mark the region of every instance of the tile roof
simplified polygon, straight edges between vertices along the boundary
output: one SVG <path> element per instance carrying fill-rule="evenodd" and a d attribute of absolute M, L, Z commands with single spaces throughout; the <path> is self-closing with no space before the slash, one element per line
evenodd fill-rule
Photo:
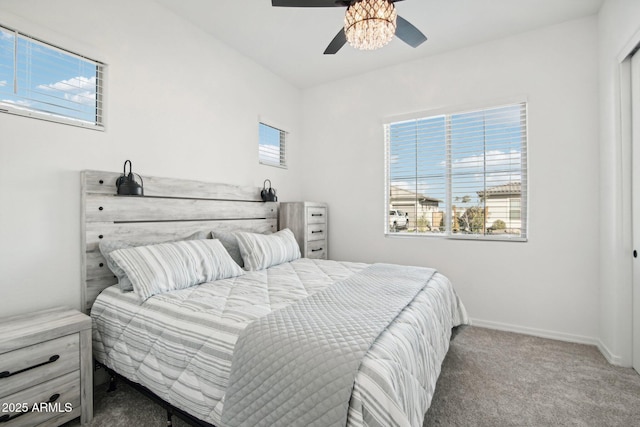
<path fill-rule="evenodd" d="M 405 198 L 407 197 L 416 198 L 420 201 L 429 202 L 434 202 L 441 203 L 442 200 L 427 196 L 421 193 L 416 193 L 398 186 L 391 185 L 390 190 L 391 194 L 390 197 L 393 202 L 393 199 Z"/>
<path fill-rule="evenodd" d="M 488 188 L 484 191 L 478 191 L 477 193 L 479 197 L 490 196 L 496 195 L 517 194 L 521 194 L 521 182 L 511 182 L 506 184 L 505 184 Z"/>

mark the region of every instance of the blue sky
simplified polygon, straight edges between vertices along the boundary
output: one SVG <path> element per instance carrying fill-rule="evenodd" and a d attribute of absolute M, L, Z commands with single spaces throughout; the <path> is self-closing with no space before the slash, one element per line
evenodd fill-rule
<path fill-rule="evenodd" d="M 76 56 L 19 36 L 17 46 L 17 93 L 14 92 L 15 46 L 15 33 L 0 28 L 0 103 L 10 104 L 18 108 L 24 107 L 48 114 L 58 115 L 92 123 L 96 121 L 96 64 Z"/>
<path fill-rule="evenodd" d="M 260 160 L 264 162 L 280 165 L 281 161 L 280 156 L 281 158 L 281 130 L 260 122 L 259 127 L 259 152 Z"/>

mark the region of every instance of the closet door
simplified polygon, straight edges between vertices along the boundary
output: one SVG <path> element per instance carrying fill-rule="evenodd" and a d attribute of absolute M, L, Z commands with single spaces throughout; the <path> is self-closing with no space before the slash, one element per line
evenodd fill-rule
<path fill-rule="evenodd" d="M 633 365 L 635 370 L 640 373 L 640 51 L 632 57 L 631 65 L 632 85 L 632 182 L 633 238 L 634 251 L 633 270 Z"/>

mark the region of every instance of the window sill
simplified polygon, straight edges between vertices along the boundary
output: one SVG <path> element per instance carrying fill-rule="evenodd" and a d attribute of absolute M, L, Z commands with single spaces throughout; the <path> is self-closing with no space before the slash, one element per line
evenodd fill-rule
<path fill-rule="evenodd" d="M 507 242 L 527 242 L 529 238 L 517 236 L 509 237 L 497 235 L 475 235 L 471 234 L 451 235 L 421 233 L 385 232 L 385 237 L 390 238 L 410 239 L 415 238 L 442 239 L 455 240 L 490 241 Z"/>
<path fill-rule="evenodd" d="M 77 127 L 87 129 L 99 131 L 105 131 L 104 125 L 86 122 L 69 118 L 62 117 L 51 114 L 40 113 L 35 111 L 31 111 L 11 108 L 4 103 L 0 108 L 0 113 L 1 113 L 30 118 Z"/>

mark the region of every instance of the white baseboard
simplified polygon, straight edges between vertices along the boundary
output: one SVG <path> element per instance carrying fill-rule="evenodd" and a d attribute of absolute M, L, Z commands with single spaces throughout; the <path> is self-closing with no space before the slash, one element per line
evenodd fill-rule
<path fill-rule="evenodd" d="M 526 327 L 503 323 L 478 319 L 471 319 L 472 325 L 485 328 L 518 333 L 563 341 L 596 346 L 601 353 L 610 364 L 622 367 L 631 367 L 630 363 L 625 363 L 621 357 L 612 353 L 600 339 L 578 335 Z"/>
<path fill-rule="evenodd" d="M 604 353 L 603 349 L 607 350 L 597 338 L 546 330 L 526 327 L 503 323 L 472 318 L 470 323 L 474 326 L 483 327 L 485 328 L 518 333 L 556 340 L 592 345 L 597 347 L 600 350 L 610 363 L 616 359 L 610 352 Z"/>
<path fill-rule="evenodd" d="M 610 364 L 623 367 L 631 367 L 630 365 L 623 363 L 622 358 L 613 354 L 606 346 L 606 345 L 599 340 L 597 346 L 599 350 L 607 360 Z"/>

